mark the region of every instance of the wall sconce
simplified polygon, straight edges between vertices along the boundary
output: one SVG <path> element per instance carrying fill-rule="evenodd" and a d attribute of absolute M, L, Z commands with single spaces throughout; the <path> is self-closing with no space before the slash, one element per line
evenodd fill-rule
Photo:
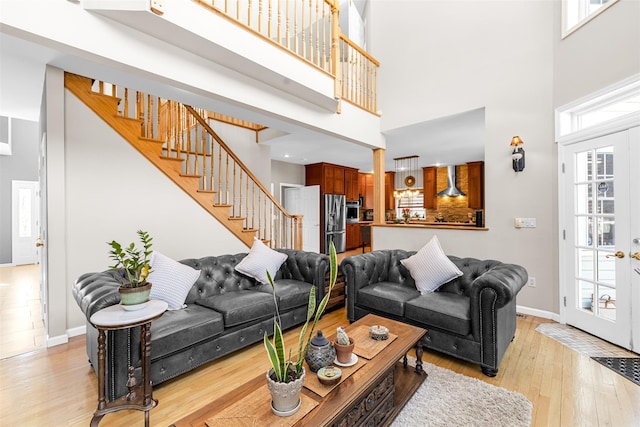
<path fill-rule="evenodd" d="M 523 143 L 519 136 L 514 136 L 511 141 L 510 145 L 514 148 L 512 154 L 512 166 L 515 172 L 520 172 L 524 170 L 525 166 L 525 150 L 521 147 Z"/>

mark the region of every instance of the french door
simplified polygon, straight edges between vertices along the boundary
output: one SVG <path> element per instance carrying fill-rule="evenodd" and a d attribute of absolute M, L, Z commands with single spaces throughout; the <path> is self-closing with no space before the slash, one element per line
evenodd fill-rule
<path fill-rule="evenodd" d="M 638 178 L 640 165 L 640 127 L 627 130 L 566 145 L 560 149 L 560 158 L 564 165 L 564 172 L 561 176 L 560 202 L 563 237 L 561 247 L 561 292 L 564 296 L 562 301 L 564 318 L 567 323 L 630 350 L 640 351 L 640 186 Z"/>

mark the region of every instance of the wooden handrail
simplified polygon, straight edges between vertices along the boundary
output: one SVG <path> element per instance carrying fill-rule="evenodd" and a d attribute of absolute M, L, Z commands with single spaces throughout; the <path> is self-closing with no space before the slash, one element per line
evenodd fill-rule
<path fill-rule="evenodd" d="M 207 131 L 225 150 L 234 161 L 248 177 L 252 179 L 261 190 L 279 210 L 286 212 L 285 208 L 271 195 L 269 191 L 241 160 L 235 154 L 192 106 L 184 105 L 185 107 L 193 116 Z"/>
<path fill-rule="evenodd" d="M 168 176 L 188 193 L 243 241 L 250 246 L 254 235 L 272 247 L 302 249 L 302 216 L 289 214 L 260 181 L 212 128 L 207 120 L 216 120 L 215 114 L 176 102 L 96 81 L 92 84 L 90 79 L 76 76 L 70 79 L 78 83 L 73 86 L 88 104 L 110 124 L 121 126 L 113 117 L 124 118 L 121 134 Z M 87 98 L 82 92 L 82 84 L 91 92 L 101 94 L 97 99 Z"/>
<path fill-rule="evenodd" d="M 381 66 L 380 65 L 379 61 L 377 60 L 367 52 L 346 36 L 345 35 L 341 33 L 339 37 L 344 42 L 349 45 L 349 47 L 355 50 L 359 53 L 364 56 L 372 63 L 377 67 Z"/>

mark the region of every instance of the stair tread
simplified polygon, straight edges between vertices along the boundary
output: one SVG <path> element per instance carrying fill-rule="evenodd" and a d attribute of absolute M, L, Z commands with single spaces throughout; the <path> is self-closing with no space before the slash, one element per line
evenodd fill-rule
<path fill-rule="evenodd" d="M 176 161 L 182 162 L 184 160 L 180 158 L 170 157 L 165 155 L 161 155 L 160 158 L 162 159 Z"/>

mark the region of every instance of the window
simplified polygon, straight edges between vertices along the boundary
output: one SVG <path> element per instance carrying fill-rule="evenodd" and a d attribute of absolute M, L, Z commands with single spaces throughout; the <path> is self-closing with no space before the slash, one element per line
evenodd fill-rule
<path fill-rule="evenodd" d="M 628 115 L 640 113 L 640 74 L 590 96 L 558 109 L 557 121 L 558 131 L 557 137 L 563 136 L 607 122 L 623 118 Z"/>
<path fill-rule="evenodd" d="M 616 3 L 619 0 L 563 0 L 562 5 L 563 27 L 562 38 L 566 37 L 612 5 Z"/>

